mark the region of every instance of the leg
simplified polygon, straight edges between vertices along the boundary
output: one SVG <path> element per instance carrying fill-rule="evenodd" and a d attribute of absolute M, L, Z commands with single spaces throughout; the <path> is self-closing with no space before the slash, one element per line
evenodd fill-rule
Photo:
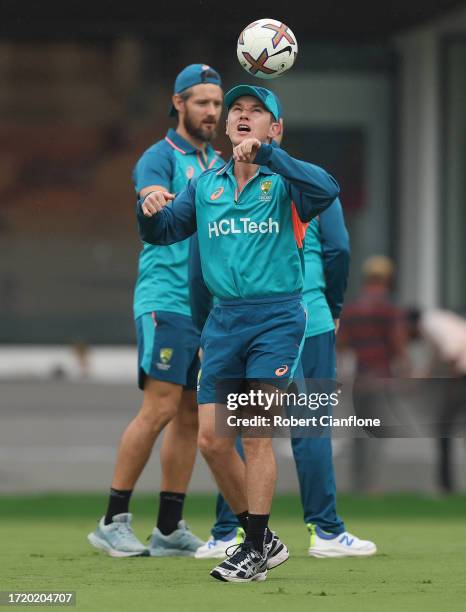
<path fill-rule="evenodd" d="M 131 528 L 131 516 L 128 512 L 130 495 L 150 455 L 157 435 L 176 412 L 182 388 L 181 386 L 147 378 L 144 390 L 143 403 L 139 413 L 127 427 L 120 442 L 107 512 L 98 525 L 96 531 L 88 535 L 89 542 L 95 547 L 117 557 L 148 555 L 149 551 L 136 537 Z"/>
<path fill-rule="evenodd" d="M 126 429 L 121 440 L 112 484 L 113 488 L 126 490 L 133 488 L 149 457 L 154 443 L 159 433 L 176 414 L 182 397 L 183 386 L 186 382 L 186 375 L 190 362 L 188 356 L 192 352 L 191 343 L 195 343 L 196 335 L 192 329 L 192 322 L 190 318 L 172 313 L 158 312 L 157 316 L 153 313 L 148 313 L 136 319 L 136 331 L 138 346 L 138 362 L 139 386 L 144 392 L 142 408 L 139 413 Z"/>
<path fill-rule="evenodd" d="M 270 510 L 276 479 L 276 467 L 271 438 L 242 438 L 246 461 L 246 492 L 249 511 L 248 516 L 246 540 L 231 557 L 212 570 L 211 576 L 223 581 L 238 581 L 265 580 L 268 569 L 276 567 L 287 560 L 289 556 L 288 550 L 275 534 L 267 529 Z M 232 308 L 228 313 L 230 331 L 234 329 L 243 330 L 243 346 L 247 349 L 242 353 L 246 366 L 244 374 L 235 378 L 255 380 L 254 387 L 258 382 L 279 378 L 281 384 L 272 384 L 273 390 L 287 383 L 281 378 L 286 374 L 292 375 L 298 360 L 305 328 L 305 312 L 300 301 L 293 298 L 288 303 L 270 304 L 264 303 L 260 308 L 255 304 L 239 307 L 235 312 Z M 225 490 L 222 491 L 235 512 L 239 511 L 234 495 L 231 500 Z M 270 387 L 270 383 L 259 383 L 260 386 Z M 221 380 L 228 377 L 216 375 Z M 230 332 L 230 337 L 235 335 Z"/>
<path fill-rule="evenodd" d="M 213 474 L 219 489 L 235 513 L 239 514 L 247 510 L 246 481 L 246 472 L 244 463 L 235 448 L 235 440 L 231 438 L 219 438 L 215 432 L 215 404 L 211 403 L 199 405 L 199 432 L 198 445 Z"/>
<path fill-rule="evenodd" d="M 304 517 L 311 535 L 310 540 L 309 554 L 316 558 L 355 556 L 368 556 L 376 553 L 376 547 L 372 542 L 363 540 L 345 532 L 345 527 L 336 510 L 336 489 L 332 454 L 331 437 L 292 438 L 292 447 L 297 469 L 304 512 Z M 334 331 L 307 338 L 302 356 L 303 373 L 306 379 L 327 379 L 332 380 L 336 378 L 335 365 Z"/>
<path fill-rule="evenodd" d="M 305 523 L 317 525 L 322 529 L 330 533 L 339 534 L 345 531 L 344 523 L 337 514 L 336 507 L 336 488 L 333 463 L 331 437 L 292 438 L 292 448 L 297 470 Z M 297 379 L 301 376 L 306 379 L 328 379 L 332 380 L 336 378 L 335 335 L 332 330 L 306 339 L 301 357 L 302 369 L 298 374 Z"/>
<path fill-rule="evenodd" d="M 138 414 L 130 423 L 124 432 L 120 442 L 112 484 L 112 489 L 127 490 L 133 489 L 140 475 L 150 456 L 153 446 L 158 435 L 165 426 L 176 414 L 182 393 L 182 386 L 157 380 L 147 377 L 144 391 L 143 404 Z"/>
<path fill-rule="evenodd" d="M 217 540 L 222 538 L 240 526 L 237 518 L 222 495 L 218 493 L 216 507 L 216 521 L 211 531 L 213 538 Z M 238 436 L 236 440 L 236 448 L 240 456 L 244 460 L 244 452 L 240 436 Z"/>
<path fill-rule="evenodd" d="M 211 532 L 211 538 L 201 546 L 195 553 L 195 557 L 199 559 L 208 558 L 224 558 L 227 554 L 227 550 L 231 550 L 231 547 L 242 542 L 244 538 L 244 531 L 238 519 L 222 495 L 218 492 L 216 503 L 216 520 Z M 236 437 L 236 449 L 244 462 L 244 454 L 240 436 Z"/>
<path fill-rule="evenodd" d="M 438 481 L 440 490 L 444 493 L 450 494 L 453 490 L 453 487 L 451 471 L 451 438 L 438 438 Z"/>
<path fill-rule="evenodd" d="M 179 524 L 183 517 L 183 510 L 187 489 L 191 478 L 197 450 L 198 416 L 196 397 L 194 391 L 184 390 L 177 413 L 167 426 L 164 433 L 160 456 L 161 460 L 162 476 L 157 522 L 157 528 L 163 536 L 168 536 L 180 528 Z"/>
<path fill-rule="evenodd" d="M 343 522 L 336 513 L 336 488 L 333 467 L 331 440 L 328 436 L 322 438 L 300 438 L 292 439 L 292 448 L 297 470 L 305 523 L 317 525 L 326 532 L 338 534 L 345 531 Z"/>
<path fill-rule="evenodd" d="M 165 429 L 160 455 L 161 460 L 162 476 L 161 490 L 182 493 L 186 493 L 193 469 L 197 450 L 198 422 L 198 410 L 195 391 L 185 390 L 182 395 L 177 413 Z"/>
<path fill-rule="evenodd" d="M 150 551 L 152 556 L 193 556 L 203 542 L 190 531 L 183 519 L 183 511 L 186 493 L 191 478 L 197 451 L 198 417 L 198 409 L 195 391 L 199 366 L 198 352 L 199 348 L 199 337 L 191 323 L 184 318 L 178 320 L 178 332 L 172 327 L 170 335 L 171 345 L 175 347 L 170 358 L 173 375 L 177 374 L 183 381 L 184 388 L 177 413 L 167 426 L 164 435 L 160 455 L 162 471 L 162 478 L 157 522 L 150 541 Z M 176 336 L 182 337 L 182 346 L 176 347 Z M 174 366 L 178 358 L 178 369 Z"/>
<path fill-rule="evenodd" d="M 277 472 L 276 463 L 271 438 L 244 438 L 243 441 L 246 463 L 246 485 L 249 514 L 266 515 L 270 514 L 270 510 L 276 482 Z"/>
<path fill-rule="evenodd" d="M 278 389 L 286 390 L 294 375 L 299 363 L 300 354 L 303 346 L 306 326 L 306 312 L 300 299 L 291 299 L 287 302 L 266 305 L 260 312 L 251 313 L 250 318 L 254 331 L 248 350 L 248 358 L 246 368 L 246 378 L 253 382 L 252 389 L 275 397 Z M 276 466 L 271 437 L 243 437 L 246 461 L 249 517 L 246 539 L 254 544 L 255 549 L 262 553 L 276 480 Z M 258 408 L 257 415 L 264 416 L 264 408 Z M 256 316 L 259 321 L 253 321 Z M 261 334 L 256 330 L 261 328 Z"/>

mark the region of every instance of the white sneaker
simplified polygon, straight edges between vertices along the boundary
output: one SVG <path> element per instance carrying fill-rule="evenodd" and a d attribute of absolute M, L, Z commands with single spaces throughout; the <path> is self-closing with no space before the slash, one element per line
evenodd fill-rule
<path fill-rule="evenodd" d="M 308 550 L 308 555 L 317 558 L 338 558 L 352 556 L 369 556 L 374 555 L 377 551 L 377 547 L 373 542 L 366 540 L 362 540 L 346 531 L 337 535 L 325 532 L 316 525 L 310 523 L 307 525 L 310 535 L 310 546 Z"/>
<path fill-rule="evenodd" d="M 227 556 L 226 551 L 230 546 L 241 544 L 244 540 L 244 530 L 240 527 L 233 530 L 222 539 L 216 540 L 211 536 L 207 542 L 206 542 L 196 550 L 194 557 L 198 559 L 217 558 L 222 559 Z"/>

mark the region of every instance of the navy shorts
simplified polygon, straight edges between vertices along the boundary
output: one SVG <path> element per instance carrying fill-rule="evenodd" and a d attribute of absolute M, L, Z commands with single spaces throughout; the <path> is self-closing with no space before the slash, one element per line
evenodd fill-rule
<path fill-rule="evenodd" d="M 188 389 L 196 390 L 200 364 L 198 355 L 200 338 L 193 325 L 191 317 L 179 314 L 163 311 L 157 311 L 142 315 L 136 319 L 136 330 L 138 350 L 138 385 L 140 389 L 144 388 L 145 377 L 148 376 L 154 379 L 181 385 Z"/>
<path fill-rule="evenodd" d="M 201 335 L 201 346 L 203 350 L 202 368 L 198 388 L 198 404 L 222 401 L 216 391 L 219 385 L 223 388 L 225 381 L 238 381 L 238 385 L 249 379 L 266 381 L 279 388 L 286 388 L 293 377 L 298 363 L 305 337 L 306 321 L 306 312 L 301 295 L 261 298 L 254 300 L 235 300 L 221 301 L 212 310 Z"/>

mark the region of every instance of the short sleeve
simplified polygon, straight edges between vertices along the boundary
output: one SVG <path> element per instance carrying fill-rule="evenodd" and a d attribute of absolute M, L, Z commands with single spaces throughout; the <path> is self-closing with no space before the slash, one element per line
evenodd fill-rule
<path fill-rule="evenodd" d="M 159 185 L 169 189 L 171 185 L 173 173 L 173 160 L 171 152 L 160 146 L 158 149 L 151 151 L 146 151 L 141 157 L 137 163 L 133 171 L 133 181 L 137 195 L 143 189 L 152 185 Z"/>

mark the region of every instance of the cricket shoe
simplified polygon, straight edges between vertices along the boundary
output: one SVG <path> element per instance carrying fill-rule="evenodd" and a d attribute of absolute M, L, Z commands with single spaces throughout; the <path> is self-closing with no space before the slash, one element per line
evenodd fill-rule
<path fill-rule="evenodd" d="M 163 535 L 159 529 L 155 527 L 150 538 L 149 547 L 151 556 L 157 557 L 170 556 L 194 556 L 198 548 L 203 545 L 203 541 L 192 533 L 184 520 L 179 520 L 177 529 L 168 535 Z"/>
<path fill-rule="evenodd" d="M 252 548 L 250 542 L 244 542 L 234 547 L 231 555 L 224 561 L 213 569 L 209 574 L 214 578 L 221 581 L 241 583 L 266 580 L 267 574 L 267 558 L 266 553 L 262 554 Z"/>
<path fill-rule="evenodd" d="M 264 549 L 267 556 L 267 569 L 272 569 L 286 562 L 289 558 L 289 552 L 287 548 L 274 532 L 267 528 L 264 544 Z"/>
<path fill-rule="evenodd" d="M 217 558 L 224 559 L 227 555 L 226 551 L 229 547 L 240 544 L 244 541 L 244 530 L 240 527 L 234 529 L 221 539 L 214 539 L 212 535 L 208 541 L 198 548 L 194 556 L 197 559 Z"/>
<path fill-rule="evenodd" d="M 149 556 L 149 550 L 136 537 L 131 526 L 132 517 L 132 513 L 121 513 L 113 516 L 113 521 L 109 524 L 105 526 L 104 517 L 100 520 L 95 531 L 91 533 L 87 536 L 89 542 L 96 548 L 105 552 L 113 557 Z"/>
<path fill-rule="evenodd" d="M 337 535 L 326 532 L 316 525 L 310 523 L 307 525 L 310 535 L 310 546 L 308 550 L 308 555 L 317 558 L 337 558 L 353 556 L 369 556 L 374 555 L 377 551 L 376 545 L 372 541 L 362 540 L 346 531 Z"/>

